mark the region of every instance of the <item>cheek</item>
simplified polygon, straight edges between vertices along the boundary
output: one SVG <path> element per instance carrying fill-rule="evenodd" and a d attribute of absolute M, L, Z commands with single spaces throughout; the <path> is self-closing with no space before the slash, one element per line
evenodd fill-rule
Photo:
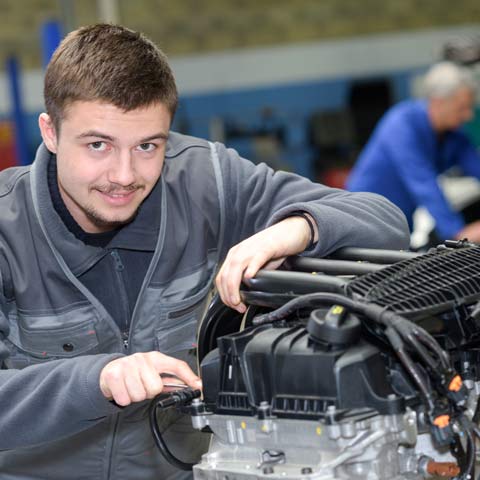
<path fill-rule="evenodd" d="M 58 165 L 58 175 L 59 181 L 63 186 L 71 191 L 79 191 L 85 188 L 85 187 L 98 181 L 97 175 L 85 166 L 79 167 L 79 163 L 75 162 L 70 162 L 63 165 Z"/>
<path fill-rule="evenodd" d="M 138 172 L 139 176 L 141 177 L 143 181 L 149 184 L 155 184 L 159 177 L 160 177 L 163 166 L 163 161 L 159 164 L 155 163 L 148 165 L 142 166 Z"/>

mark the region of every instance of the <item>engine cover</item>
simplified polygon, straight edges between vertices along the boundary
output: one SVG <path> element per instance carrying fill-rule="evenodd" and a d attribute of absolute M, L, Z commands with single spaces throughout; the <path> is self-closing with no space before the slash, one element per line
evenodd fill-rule
<path fill-rule="evenodd" d="M 209 353 L 202 362 L 201 373 L 204 384 L 209 386 L 205 390 L 205 401 L 209 409 L 217 414 L 246 415 L 257 415 L 262 405 L 269 404 L 270 413 L 279 418 L 321 419 L 330 405 L 340 410 L 363 409 L 374 409 L 380 414 L 396 414 L 404 411 L 404 400 L 393 391 L 385 365 L 385 358 L 378 348 L 360 339 L 352 338 L 348 344 L 336 344 L 322 342 L 307 331 L 304 326 L 281 328 L 270 325 L 254 328 L 218 339 L 218 348 Z"/>

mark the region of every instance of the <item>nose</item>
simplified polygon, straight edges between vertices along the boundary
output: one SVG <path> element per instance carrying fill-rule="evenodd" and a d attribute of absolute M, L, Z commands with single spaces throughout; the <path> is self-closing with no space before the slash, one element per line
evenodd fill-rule
<path fill-rule="evenodd" d="M 121 151 L 112 159 L 108 174 L 108 181 L 115 184 L 123 186 L 127 186 L 131 185 L 135 183 L 135 172 L 132 155 L 129 151 Z"/>

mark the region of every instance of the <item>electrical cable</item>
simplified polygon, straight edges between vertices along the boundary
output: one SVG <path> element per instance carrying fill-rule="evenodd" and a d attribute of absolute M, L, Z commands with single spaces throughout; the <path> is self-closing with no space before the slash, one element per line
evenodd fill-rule
<path fill-rule="evenodd" d="M 275 310 L 258 316 L 252 320 L 252 324 L 256 326 L 268 323 L 272 323 L 284 319 L 297 310 L 301 308 L 314 307 L 326 303 L 337 304 L 354 311 L 358 310 L 359 303 L 349 298 L 339 294 L 329 293 L 311 293 L 294 298 Z"/>
<path fill-rule="evenodd" d="M 436 374 L 437 372 L 438 363 L 432 358 L 428 352 L 424 347 L 417 339 L 412 332 L 410 332 L 404 336 L 404 339 L 410 343 L 410 344 L 418 354 L 426 365 L 429 367 L 432 373 Z"/>
<path fill-rule="evenodd" d="M 400 317 L 392 322 L 402 336 L 410 345 L 413 349 L 421 358 L 424 364 L 429 367 L 431 377 L 437 381 L 446 391 L 450 390 L 449 384 L 456 375 L 454 371 L 452 370 L 448 361 L 448 356 L 428 332 L 420 328 L 415 324 L 407 319 Z M 431 353 L 435 354 L 440 365 L 433 360 Z M 425 346 L 430 347 L 430 354 L 424 347 Z"/>
<path fill-rule="evenodd" d="M 450 361 L 449 356 L 447 352 L 441 348 L 437 341 L 427 332 L 423 329 L 419 329 L 414 323 L 414 328 L 413 332 L 419 339 L 423 343 L 436 353 L 440 359 L 444 368 L 449 370 L 450 366 Z"/>
<path fill-rule="evenodd" d="M 464 463 L 463 468 L 458 480 L 468 480 L 472 479 L 474 474 L 475 454 L 475 441 L 473 436 L 472 429 L 467 427 L 462 430 L 465 436 L 466 442 L 466 450 L 465 457 L 466 461 Z M 465 418 L 463 416 L 460 420 L 462 424 L 466 424 L 461 420 Z"/>
<path fill-rule="evenodd" d="M 172 465 L 182 470 L 190 471 L 196 463 L 187 463 L 179 459 L 169 450 L 163 437 L 157 422 L 157 409 L 164 409 L 176 406 L 184 405 L 201 396 L 201 390 L 194 390 L 190 387 L 167 394 L 161 394 L 153 399 L 150 405 L 149 412 L 150 427 L 156 444 L 163 457 Z"/>
<path fill-rule="evenodd" d="M 403 342 L 398 333 L 391 325 L 385 330 L 385 334 L 389 340 L 393 348 L 400 360 L 402 364 L 414 381 L 421 394 L 424 403 L 427 407 L 429 412 L 432 412 L 434 408 L 434 402 L 432 398 L 432 392 L 427 389 L 426 384 L 420 373 L 411 359 L 403 347 Z"/>
<path fill-rule="evenodd" d="M 340 294 L 328 293 L 323 292 L 303 295 L 299 297 L 294 298 L 275 310 L 259 316 L 253 319 L 252 324 L 256 326 L 281 320 L 300 308 L 313 307 L 326 303 L 337 304 L 357 313 L 363 314 L 375 321 L 382 323 L 387 326 L 391 323 L 395 323 L 395 328 L 404 336 L 408 336 L 410 330 L 439 357 L 439 360 L 445 369 L 449 369 L 446 356 L 441 348 L 431 336 L 425 331 L 406 319 L 374 304 L 370 304 L 353 300 Z M 434 372 L 436 370 L 436 365 L 424 349 L 419 353 L 427 362 Z M 417 351 L 418 343 L 411 337 L 409 337 L 414 349 Z"/>
<path fill-rule="evenodd" d="M 411 321 L 403 317 L 397 315 L 398 319 L 393 320 L 396 324 L 398 321 L 402 326 L 409 329 L 424 345 L 429 347 L 432 351 L 436 353 L 445 369 L 450 369 L 450 362 L 448 354 L 444 351 L 430 333 Z"/>

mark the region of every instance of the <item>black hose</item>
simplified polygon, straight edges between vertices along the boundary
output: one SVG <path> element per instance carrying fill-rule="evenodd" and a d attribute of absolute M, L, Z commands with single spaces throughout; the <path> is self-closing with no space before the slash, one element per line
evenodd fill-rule
<path fill-rule="evenodd" d="M 441 347 L 435 339 L 428 332 L 411 321 L 393 312 L 385 311 L 384 315 L 388 315 L 387 323 L 391 323 L 399 332 L 403 337 L 407 339 L 421 356 L 424 352 L 430 358 L 425 357 L 424 361 L 429 364 L 433 371 L 436 372 L 436 365 L 431 364 L 430 357 L 423 348 L 423 346 L 418 344 L 417 339 L 425 346 L 429 348 L 431 352 L 435 354 L 440 362 L 445 371 L 443 373 L 449 372 L 451 368 L 448 354 Z M 415 338 L 411 338 L 413 334 Z"/>
<path fill-rule="evenodd" d="M 438 370 L 438 364 L 431 356 L 422 344 L 421 344 L 411 331 L 404 337 L 410 344 L 421 358 L 425 364 L 429 367 L 432 373 L 440 377 L 442 376 Z"/>
<path fill-rule="evenodd" d="M 317 258 L 305 257 L 295 256 L 297 257 L 290 257 L 285 261 L 284 266 L 290 270 L 305 272 L 320 272 L 324 274 L 335 275 L 353 275 L 357 276 L 378 271 L 386 267 L 388 265 L 348 260 L 321 259 Z"/>
<path fill-rule="evenodd" d="M 428 365 L 433 373 L 441 377 L 444 372 L 439 372 L 438 369 L 439 366 L 437 362 L 438 361 L 444 367 L 446 371 L 450 371 L 450 365 L 444 363 L 445 357 L 442 355 L 443 351 L 437 343 L 438 349 L 434 349 L 432 344 L 430 344 L 428 336 L 423 334 L 428 333 L 408 320 L 402 317 L 402 318 L 393 322 L 393 325 L 400 334 L 410 345 L 422 359 L 425 364 Z M 437 361 L 435 361 L 425 347 L 431 347 L 431 353 L 437 354 Z"/>
<path fill-rule="evenodd" d="M 194 390 L 190 388 L 186 388 L 169 394 L 162 394 L 153 399 L 150 405 L 149 412 L 150 427 L 156 444 L 163 457 L 172 465 L 182 470 L 190 471 L 196 463 L 191 463 L 183 462 L 171 453 L 164 440 L 157 422 L 157 409 L 161 408 L 162 409 L 168 408 L 171 406 L 185 404 L 198 397 L 202 394 L 200 390 Z"/>
<path fill-rule="evenodd" d="M 469 480 L 473 478 L 474 474 L 475 452 L 476 448 L 475 447 L 475 441 L 471 429 L 465 429 L 464 432 L 466 436 L 466 462 L 464 470 L 458 480 Z"/>
<path fill-rule="evenodd" d="M 322 274 L 315 274 L 295 271 L 273 270 L 261 270 L 252 278 L 243 280 L 250 290 L 261 291 L 275 293 L 293 292 L 299 294 L 306 294 L 318 292 L 343 293 L 348 282 L 347 280 L 334 276 Z"/>
<path fill-rule="evenodd" d="M 358 301 L 337 293 L 322 292 L 320 293 L 313 293 L 307 294 L 294 298 L 275 310 L 256 317 L 252 322 L 255 326 L 278 321 L 287 318 L 289 315 L 302 308 L 313 308 L 323 304 L 341 305 L 353 312 L 361 314 L 387 327 L 393 322 L 407 321 L 402 317 L 389 311 L 384 307 L 371 303 L 366 303 Z"/>
<path fill-rule="evenodd" d="M 475 462 L 476 452 L 475 435 L 480 439 L 480 432 L 478 426 L 473 423 L 469 418 L 462 414 L 458 419 L 458 421 L 461 427 L 461 432 L 465 435 L 466 443 L 466 449 L 464 449 L 459 436 L 457 435 L 455 440 L 454 449 L 452 452 L 459 464 L 462 472 L 453 480 L 473 480 L 475 473 Z M 480 476 L 476 478 L 479 480 Z"/>
<path fill-rule="evenodd" d="M 331 258 L 358 261 L 360 260 L 374 262 L 382 264 L 389 264 L 413 258 L 421 255 L 423 253 L 391 250 L 374 249 L 351 247 L 345 247 L 336 251 L 330 255 Z"/>
<path fill-rule="evenodd" d="M 165 459 L 172 465 L 182 470 L 186 470 L 188 471 L 192 470 L 194 464 L 184 462 L 174 456 L 168 448 L 163 438 L 156 420 L 156 414 L 158 405 L 152 403 L 149 413 L 151 429 L 156 444 L 160 452 Z"/>
<path fill-rule="evenodd" d="M 427 388 L 425 381 L 415 364 L 404 349 L 404 343 L 400 336 L 393 326 L 389 326 L 385 331 L 385 333 L 402 364 L 413 380 L 417 387 L 429 412 L 433 411 L 434 407 L 434 404 L 431 393 Z"/>
<path fill-rule="evenodd" d="M 449 356 L 447 352 L 441 348 L 437 341 L 425 330 L 413 324 L 413 332 L 419 339 L 424 345 L 428 346 L 431 350 L 435 352 L 440 359 L 444 368 L 448 370 L 450 367 L 450 361 Z"/>
<path fill-rule="evenodd" d="M 330 303 L 340 305 L 354 311 L 359 311 L 359 303 L 349 298 L 339 294 L 329 293 L 312 293 L 295 298 L 273 311 L 256 317 L 251 323 L 256 326 L 281 320 L 287 318 L 292 313 L 300 308 L 315 307 L 321 304 Z"/>

